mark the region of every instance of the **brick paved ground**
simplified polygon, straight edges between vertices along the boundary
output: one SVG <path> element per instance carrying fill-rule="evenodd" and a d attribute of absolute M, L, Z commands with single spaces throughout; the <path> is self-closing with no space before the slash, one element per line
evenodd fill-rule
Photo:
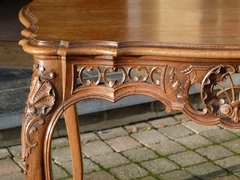
<path fill-rule="evenodd" d="M 189 120 L 183 115 L 175 115 L 150 121 L 94 132 L 81 134 L 84 168 L 84 180 L 131 180 L 135 179 L 144 180 L 154 180 L 158 179 L 167 180 L 191 180 L 204 179 L 231 180 L 240 179 L 240 130 L 234 130 L 223 128 L 220 126 L 214 126 L 208 127 L 199 125 Z M 53 169 L 55 179 L 72 179 L 71 159 L 67 137 L 62 137 L 53 140 L 52 147 Z M 20 146 L 14 146 L 0 149 L 0 180 L 19 180 L 24 179 L 21 167 Z"/>

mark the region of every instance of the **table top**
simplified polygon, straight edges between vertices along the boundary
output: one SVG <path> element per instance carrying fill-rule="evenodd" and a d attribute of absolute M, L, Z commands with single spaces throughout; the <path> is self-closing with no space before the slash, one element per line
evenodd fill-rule
<path fill-rule="evenodd" d="M 64 42 L 93 44 L 114 46 L 118 48 L 123 46 L 127 47 L 140 46 L 174 48 L 197 49 L 240 50 L 240 1 L 236 0 L 220 0 L 216 1 L 196 0 L 100 0 L 61 0 L 57 1 L 51 0 L 35 0 L 21 10 L 20 15 L 20 19 L 27 29 L 23 30 L 22 34 L 28 38 L 28 46 L 30 41 L 35 40 L 40 46 L 40 42 Z M 33 54 L 33 50 L 25 50 Z M 26 40 L 20 44 L 26 44 Z M 239 57 L 239 53 L 233 56 Z"/>

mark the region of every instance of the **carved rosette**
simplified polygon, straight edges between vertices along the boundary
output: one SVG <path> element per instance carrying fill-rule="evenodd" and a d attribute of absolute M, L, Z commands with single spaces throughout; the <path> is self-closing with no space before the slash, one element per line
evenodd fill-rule
<path fill-rule="evenodd" d="M 211 69 L 204 78 L 202 82 L 201 91 L 201 96 L 203 104 L 207 112 L 215 116 L 216 117 L 225 121 L 231 121 L 235 123 L 239 123 L 240 116 L 239 112 L 240 106 L 240 85 L 235 85 L 233 80 L 232 75 L 238 72 L 238 67 L 231 65 L 220 65 L 216 67 Z"/>
<path fill-rule="evenodd" d="M 24 122 L 24 141 L 22 145 L 23 146 L 22 151 L 22 158 L 24 169 L 24 173 L 26 174 L 28 170 L 28 164 L 27 160 L 31 153 L 34 147 L 36 147 L 38 143 L 32 136 L 38 130 L 39 126 L 43 125 L 45 122 L 45 118 L 44 118 L 52 109 L 54 105 L 55 101 L 55 95 L 53 87 L 50 81 L 48 81 L 55 78 L 55 73 L 51 72 L 49 73 L 45 73 L 45 69 L 44 68 L 39 66 L 40 65 L 34 65 L 34 70 L 31 83 L 30 91 L 27 102 L 25 111 Z"/>

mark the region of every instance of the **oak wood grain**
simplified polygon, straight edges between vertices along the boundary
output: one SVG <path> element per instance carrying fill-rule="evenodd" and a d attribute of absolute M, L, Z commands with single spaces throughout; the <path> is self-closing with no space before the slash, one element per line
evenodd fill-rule
<path fill-rule="evenodd" d="M 131 46 L 137 45 L 129 42 L 138 42 L 138 47 L 142 42 L 144 46 L 160 46 L 188 48 L 230 49 L 235 48 L 239 49 L 240 35 L 240 13 L 239 9 L 240 5 L 240 1 L 232 0 L 205 1 L 203 0 L 184 0 L 180 1 L 176 0 L 115 0 L 62 0 L 57 3 L 53 1 L 35 0 L 20 13 L 20 21 L 28 28 L 21 33 L 27 37 L 33 37 L 39 41 L 46 41 L 51 42 L 55 41 L 80 42 L 88 43 L 94 41 L 107 41 L 109 46 L 113 45 L 118 47 L 126 45 L 124 42 L 128 42 Z"/>
<path fill-rule="evenodd" d="M 31 85 L 22 126 L 22 159 L 27 179 L 52 179 L 51 164 L 51 142 L 55 126 L 61 114 L 65 111 L 71 147 L 73 163 L 73 173 L 76 178 L 82 179 L 83 174 L 81 161 L 81 156 L 77 155 L 81 150 L 77 125 L 77 119 L 74 104 L 90 98 L 97 98 L 109 101 L 113 103 L 125 97 L 138 94 L 152 97 L 164 104 L 167 112 L 174 110 L 182 111 L 187 117 L 198 123 L 206 125 L 214 125 L 219 124 L 231 128 L 240 128 L 240 87 L 236 77 L 240 72 L 240 0 L 220 0 L 216 1 L 196 0 L 60 0 L 35 0 L 20 11 L 19 16 L 26 29 L 21 32 L 25 38 L 19 42 L 24 50 L 34 56 L 34 65 Z M 195 109 L 190 101 L 189 94 L 192 87 L 199 89 L 199 94 L 203 109 Z M 94 77 L 84 78 L 83 73 L 95 73 Z M 115 73 L 121 74 L 119 78 L 111 79 L 110 76 Z"/>

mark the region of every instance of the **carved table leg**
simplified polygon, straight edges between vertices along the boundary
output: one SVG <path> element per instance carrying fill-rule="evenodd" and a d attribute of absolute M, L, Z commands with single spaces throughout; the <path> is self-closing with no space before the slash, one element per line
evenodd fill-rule
<path fill-rule="evenodd" d="M 64 113 L 65 121 L 68 134 L 69 141 L 70 145 L 72 159 L 73 175 L 74 179 L 78 180 L 82 180 L 83 178 L 83 171 L 82 158 L 81 147 L 79 130 L 78 119 L 76 107 L 75 105 L 71 105 Z"/>
<path fill-rule="evenodd" d="M 24 168 L 24 173 L 27 174 L 27 179 L 44 179 L 44 142 L 46 133 L 48 127 L 46 122 L 49 122 L 49 118 L 50 120 L 52 116 L 48 116 L 49 111 L 51 110 L 54 104 L 55 98 L 52 87 L 51 83 L 48 81 L 40 80 L 38 76 L 33 75 L 31 88 L 28 99 L 23 122 L 22 131 L 22 157 Z M 28 165 L 31 164 L 31 166 Z"/>
<path fill-rule="evenodd" d="M 62 80 L 55 77 L 59 74 L 58 69 L 51 67 L 52 62 L 48 61 L 49 63 L 44 64 L 44 63 L 35 59 L 36 64 L 34 64 L 33 73 L 31 81 L 30 93 L 29 93 L 24 115 L 22 127 L 21 141 L 22 145 L 22 157 L 24 172 L 26 175 L 26 179 L 31 180 L 33 179 L 40 180 L 52 179 L 50 154 L 51 140 L 52 134 L 54 130 L 54 126 L 52 126 L 52 122 L 58 119 L 61 114 L 62 110 L 61 103 L 62 105 L 61 98 L 57 99 L 56 96 L 60 97 L 61 91 L 61 86 L 58 85 L 57 81 Z M 50 71 L 45 72 L 43 65 L 50 67 Z M 57 84 L 57 87 L 53 86 Z"/>

